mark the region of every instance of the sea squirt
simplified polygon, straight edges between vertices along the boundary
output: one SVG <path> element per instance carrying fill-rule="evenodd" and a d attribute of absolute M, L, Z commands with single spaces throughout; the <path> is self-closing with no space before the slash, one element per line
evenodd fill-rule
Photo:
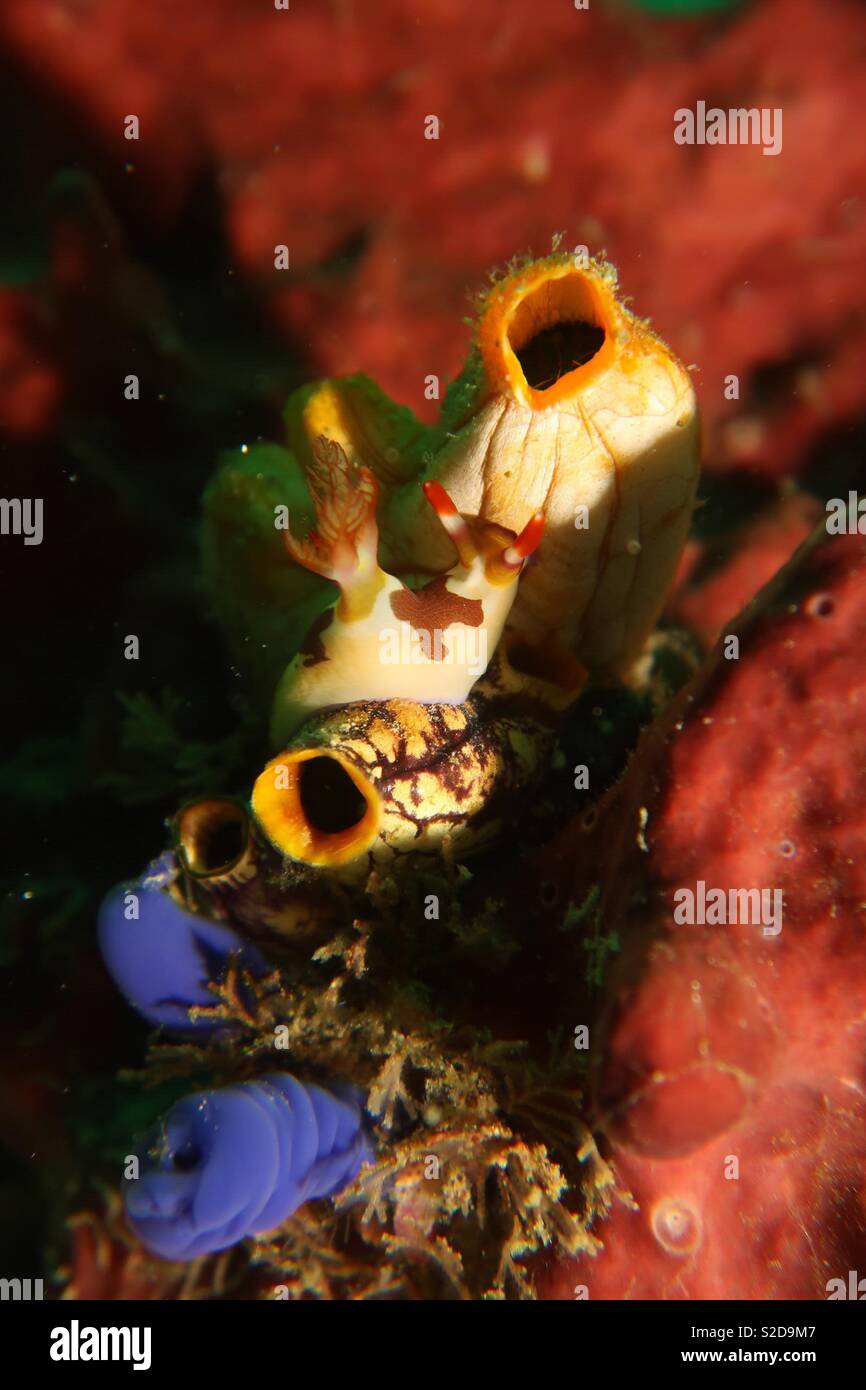
<path fill-rule="evenodd" d="M 138 880 L 115 887 L 105 898 L 98 913 L 98 938 L 103 959 L 112 978 L 130 1005 L 149 1023 L 176 1031 L 209 1032 L 220 1026 L 205 1013 L 191 1016 L 190 1009 L 213 1005 L 217 1000 L 208 985 L 221 979 L 231 961 L 259 977 L 266 972 L 265 962 L 256 948 L 241 938 L 231 927 L 191 912 L 179 899 L 177 886 L 179 871 L 175 855 L 169 851 L 153 862 Z"/>
<path fill-rule="evenodd" d="M 124 1206 L 131 1226 L 148 1249 L 165 1259 L 184 1260 L 225 1249 L 246 1237 L 267 1233 L 284 1223 L 304 1201 L 333 1195 L 349 1184 L 374 1154 L 357 1094 L 342 1086 L 342 1095 L 299 1081 L 288 1073 L 273 1072 L 249 1082 L 190 1095 L 175 1103 L 157 1126 L 139 1157 L 139 1175 L 124 1182 Z"/>
<path fill-rule="evenodd" d="M 370 470 L 378 485 L 379 562 L 388 574 L 406 579 L 446 575 L 460 558 L 451 535 L 432 525 L 422 484 L 439 483 L 463 516 L 519 534 L 536 512 L 544 516 L 544 537 L 520 581 L 507 622 L 517 641 L 545 653 L 553 644 L 579 660 L 594 683 L 620 679 L 631 670 L 658 618 L 689 526 L 698 480 L 700 433 L 696 398 L 688 371 L 654 331 L 620 298 L 615 267 L 580 251 L 513 263 L 479 300 L 466 367 L 447 390 L 438 422 L 428 426 L 390 399 L 365 375 L 325 380 L 294 392 L 285 408 L 286 448 L 262 444 L 225 462 L 205 497 L 204 553 L 207 587 L 241 661 L 252 652 L 262 684 L 271 691 L 312 623 L 332 601 L 331 587 L 301 563 L 287 566 L 281 537 L 274 527 L 275 508 L 287 506 L 296 536 L 314 520 L 306 480 L 324 443 L 338 446 L 353 468 Z"/>

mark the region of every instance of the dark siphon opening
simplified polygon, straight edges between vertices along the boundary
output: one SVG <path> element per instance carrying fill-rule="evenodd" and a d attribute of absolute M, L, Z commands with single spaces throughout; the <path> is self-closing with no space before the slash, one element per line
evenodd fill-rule
<path fill-rule="evenodd" d="M 218 803 L 189 808 L 181 836 L 181 844 L 187 864 L 193 873 L 206 876 L 231 867 L 241 856 L 246 846 L 248 831 L 247 818 L 242 808 L 231 804 Z"/>
<path fill-rule="evenodd" d="M 201 1152 L 192 1142 L 188 1142 L 172 1156 L 172 1165 L 175 1171 L 182 1173 L 192 1171 L 200 1165 L 202 1158 Z"/>
<path fill-rule="evenodd" d="M 589 362 L 601 348 L 605 339 L 604 330 L 584 320 L 556 324 L 534 335 L 516 354 L 528 385 L 536 390 L 545 390 L 576 368 Z"/>
<path fill-rule="evenodd" d="M 300 801 L 308 826 L 323 834 L 336 834 L 350 829 L 361 822 L 367 810 L 366 800 L 341 764 L 332 758 L 321 756 L 306 760 L 300 764 Z"/>
<path fill-rule="evenodd" d="M 239 820 L 224 822 L 213 827 L 205 837 L 203 846 L 199 847 L 203 870 L 216 869 L 231 863 L 242 853 L 244 846 L 243 826 Z"/>

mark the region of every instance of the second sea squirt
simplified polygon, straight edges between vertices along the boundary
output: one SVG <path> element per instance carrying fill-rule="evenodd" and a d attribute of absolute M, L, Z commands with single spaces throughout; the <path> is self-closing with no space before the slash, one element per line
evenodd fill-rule
<path fill-rule="evenodd" d="M 463 517 L 519 534 L 537 512 L 544 520 L 544 534 L 520 581 L 506 625 L 523 647 L 575 657 L 595 684 L 627 677 L 656 622 L 685 539 L 694 505 L 699 468 L 699 422 L 695 393 L 686 367 L 619 295 L 616 272 L 608 262 L 557 251 L 548 257 L 513 264 L 479 300 L 468 362 L 446 393 L 439 420 L 428 427 L 362 374 L 323 381 L 293 392 L 285 409 L 287 448 L 263 444 L 225 462 L 205 496 L 204 548 L 206 583 L 240 659 L 252 652 L 257 676 L 269 695 L 314 621 L 333 600 L 333 588 L 302 564 L 287 564 L 281 533 L 274 529 L 274 508 L 288 506 L 294 533 L 299 539 L 315 521 L 306 479 L 325 441 L 338 446 L 353 467 L 368 469 L 378 484 L 379 563 L 388 574 L 413 582 L 447 574 L 461 559 L 452 537 L 432 521 L 424 484 L 439 484 Z"/>

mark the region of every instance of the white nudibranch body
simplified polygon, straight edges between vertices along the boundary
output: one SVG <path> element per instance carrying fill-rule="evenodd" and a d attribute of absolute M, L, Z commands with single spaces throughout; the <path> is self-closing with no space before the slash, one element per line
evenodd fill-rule
<path fill-rule="evenodd" d="M 316 513 L 317 532 L 303 541 L 286 534 L 286 544 L 295 561 L 338 584 L 341 597 L 320 618 L 282 677 L 275 696 L 271 729 L 274 744 L 280 747 L 301 723 L 318 710 L 359 701 L 411 700 L 428 704 L 461 704 L 484 673 L 502 635 L 525 560 L 541 540 L 544 522 L 537 512 L 519 535 L 494 523 L 471 522 L 459 514 L 442 487 L 436 481 L 423 484 L 426 497 L 458 553 L 458 565 L 414 591 L 378 566 L 377 483 L 371 470 L 352 463 L 339 443 L 321 437 L 314 444 L 307 478 Z"/>

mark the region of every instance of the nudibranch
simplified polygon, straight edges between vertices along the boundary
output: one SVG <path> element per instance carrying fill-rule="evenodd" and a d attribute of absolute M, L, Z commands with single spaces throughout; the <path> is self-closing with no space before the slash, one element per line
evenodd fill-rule
<path fill-rule="evenodd" d="M 225 466 L 207 493 L 205 535 L 208 581 L 216 604 L 240 648 L 254 633 L 276 679 L 307 626 L 329 601 L 324 584 L 317 596 L 305 565 L 285 567 L 273 526 L 273 506 L 286 502 L 295 518 L 310 506 L 303 479 L 321 439 L 339 446 L 353 465 L 371 470 L 379 485 L 380 562 L 397 577 L 443 576 L 455 565 L 455 542 L 444 529 L 431 527 L 421 483 L 439 483 L 461 513 L 518 533 L 536 511 L 544 515 L 545 535 L 520 584 L 507 624 L 519 643 L 544 651 L 552 641 L 581 662 L 595 683 L 627 676 L 657 620 L 690 524 L 699 470 L 699 419 L 689 372 L 660 338 L 619 298 L 616 271 L 605 260 L 588 258 L 582 250 L 514 264 L 481 300 L 466 367 L 446 392 L 438 422 L 428 427 L 362 375 L 328 380 L 295 391 L 285 408 L 287 450 L 262 445 Z M 287 643 L 278 668 L 275 647 Z"/>
<path fill-rule="evenodd" d="M 377 481 L 370 469 L 350 461 L 340 443 L 320 438 L 314 445 L 306 474 L 316 513 L 317 529 L 309 538 L 299 540 L 286 531 L 286 545 L 296 562 L 339 585 L 340 599 L 320 617 L 281 680 L 274 701 L 271 731 L 274 744 L 279 747 L 315 711 L 361 701 L 407 700 L 433 704 L 461 704 L 484 672 L 501 636 L 525 561 L 541 540 L 544 524 L 539 512 L 517 534 L 499 526 L 462 517 L 438 481 L 424 483 L 424 495 L 458 554 L 457 567 L 414 590 L 381 568 L 378 561 Z"/>

